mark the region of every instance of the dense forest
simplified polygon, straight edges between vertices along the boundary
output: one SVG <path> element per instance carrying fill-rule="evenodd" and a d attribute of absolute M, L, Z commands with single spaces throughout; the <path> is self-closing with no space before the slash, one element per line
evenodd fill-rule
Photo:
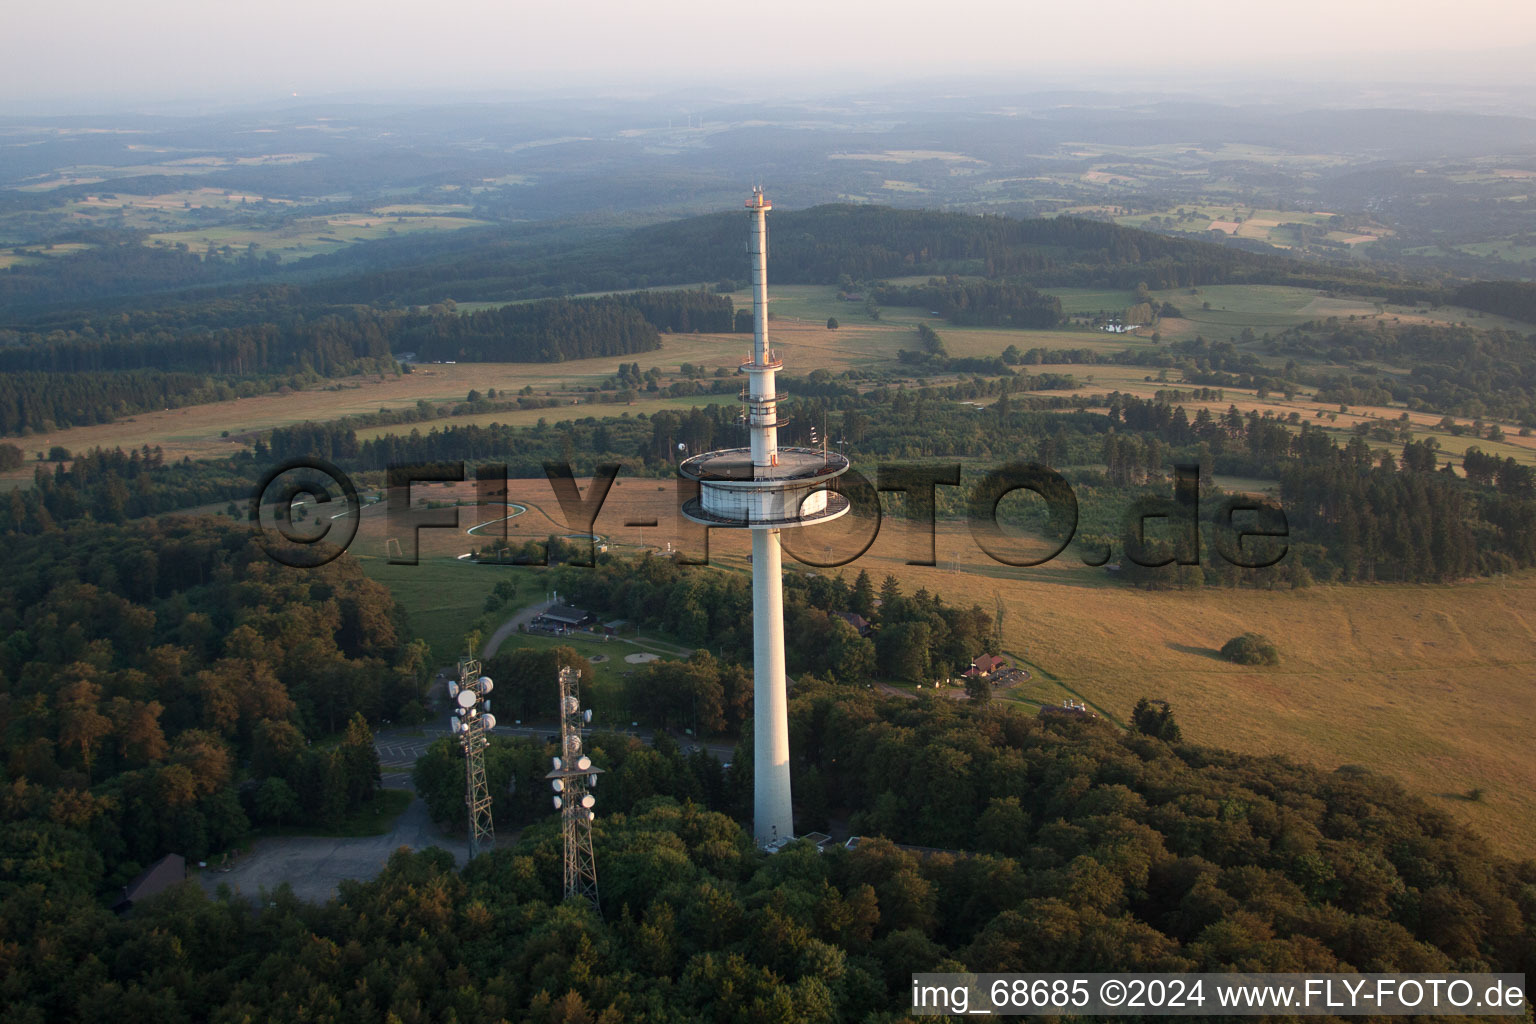
<path fill-rule="evenodd" d="M 248 375 L 310 371 L 324 376 L 393 368 L 385 313 L 356 308 L 323 311 L 295 309 L 276 319 L 225 326 L 149 326 L 141 330 L 120 326 L 108 318 L 99 323 L 82 323 L 76 329 L 0 330 L 0 372 L 32 371 L 58 373 L 149 370 Z"/>
<path fill-rule="evenodd" d="M 556 299 L 514 304 L 460 315 L 408 318 L 393 334 L 391 345 L 398 351 L 414 351 L 419 359 L 489 362 L 547 362 L 650 351 L 660 347 L 659 332 L 687 333 L 698 331 L 730 333 L 736 327 L 730 298 L 698 291 L 674 290 L 592 298 Z"/>
<path fill-rule="evenodd" d="M 1059 299 L 1019 282 L 988 280 L 965 282 L 955 278 L 943 281 L 933 278 L 925 285 L 878 287 L 872 295 L 879 305 L 917 307 L 931 310 L 955 325 L 1026 328 L 1047 328 L 1057 326 L 1064 319 Z"/>
<path fill-rule="evenodd" d="M 109 422 L 134 413 L 228 400 L 258 394 L 283 385 L 278 379 L 254 380 L 222 380 L 196 374 L 142 369 L 83 373 L 0 372 L 0 434 L 40 433 L 62 428 Z"/>
<path fill-rule="evenodd" d="M 731 774 L 664 741 L 648 750 L 628 738 L 593 736 L 593 757 L 611 768 L 595 830 L 603 907 L 560 902 L 559 832 L 552 815 L 505 804 L 498 826 L 526 826 L 517 845 L 481 856 L 460 873 L 446 852 L 397 853 L 376 880 L 344 883 L 333 902 L 307 906 L 279 889 L 259 908 L 242 899 L 210 900 L 189 884 L 116 920 L 65 872 L 4 879 L 0 932 L 10 967 L 4 987 L 11 1019 L 465 1021 L 895 1022 L 907 1015 L 912 971 L 1531 971 L 1536 864 L 1502 861 L 1479 840 L 1389 781 L 1354 768 L 1330 773 L 1119 731 L 1102 723 L 1041 722 L 999 707 L 884 700 L 857 689 L 803 680 L 789 705 L 800 821 L 809 828 L 825 810 L 856 806 L 854 830 L 949 850 L 920 855 L 878 838 L 821 854 L 805 843 L 763 858 L 730 812 L 750 784 L 750 756 L 736 756 Z M 528 740 L 496 740 L 487 759 L 517 793 L 540 790 L 548 750 Z M 435 750 L 417 775 L 428 791 L 444 751 Z"/>
<path fill-rule="evenodd" d="M 478 361 L 550 361 L 643 351 L 658 347 L 658 332 L 732 331 L 734 320 L 729 298 L 700 292 L 670 291 L 598 298 L 545 300 L 459 315 L 446 306 L 418 312 L 298 305 L 279 310 L 264 300 L 247 309 L 239 304 L 217 303 L 218 312 L 160 317 L 81 319 L 0 330 L 0 372 L 34 371 L 72 373 L 117 370 L 157 370 L 247 375 L 309 371 L 325 376 L 393 368 L 390 352 L 416 351 L 422 359 L 459 358 Z"/>
<path fill-rule="evenodd" d="M 5 855 L 0 858 L 0 903 L 31 889 L 87 894 L 117 888 L 167 851 L 195 860 L 225 850 L 255 824 L 333 823 L 371 796 L 379 781 L 369 720 L 421 717 L 426 645 L 406 642 L 404 625 L 387 590 L 344 560 L 304 574 L 273 563 L 247 529 L 193 517 L 118 526 L 80 524 L 7 547 L 0 560 L 8 584 L 0 598 L 0 756 L 6 783 L 0 795 Z M 309 745 L 327 734 L 342 736 L 335 748 Z"/>
<path fill-rule="evenodd" d="M 1536 283 L 1528 281 L 1505 281 L 1475 281 L 1459 286 L 1453 293 L 1450 301 L 1455 304 L 1508 317 L 1536 325 Z"/>
<path fill-rule="evenodd" d="M 1076 217 L 1030 219 L 852 205 L 829 205 L 773 214 L 773 279 L 785 283 L 833 284 L 843 277 L 865 282 L 906 275 L 960 273 L 1021 279 L 1036 287 L 1075 286 L 1167 288 L 1238 282 L 1360 287 L 1404 301 L 1440 296 L 1436 288 L 1387 280 L 1361 270 L 1304 263 L 1277 252 L 1260 254 L 1198 240 L 1181 239 Z M 548 242 L 543 248 L 511 250 L 495 236 L 473 241 L 420 266 L 364 273 L 306 285 L 309 294 L 334 302 L 398 301 L 424 304 L 446 299 L 486 301 L 662 286 L 695 281 L 740 280 L 748 269 L 741 253 L 741 215 L 720 213 L 641 228 L 620 236 L 573 243 Z"/>

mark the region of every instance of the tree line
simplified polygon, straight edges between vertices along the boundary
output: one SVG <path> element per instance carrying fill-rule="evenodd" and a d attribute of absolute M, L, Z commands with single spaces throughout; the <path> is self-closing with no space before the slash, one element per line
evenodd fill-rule
<path fill-rule="evenodd" d="M 873 296 L 880 305 L 915 307 L 933 310 L 955 325 L 1024 328 L 1050 328 L 1060 324 L 1064 317 L 1059 298 L 1038 291 L 1026 283 L 1015 280 L 981 280 L 963 281 L 956 275 L 945 279 L 931 278 L 926 285 L 895 286 L 887 285 L 875 288 Z"/>
<path fill-rule="evenodd" d="M 29 371 L 0 373 L 0 434 L 44 433 L 63 428 L 111 422 L 121 417 L 147 411 L 224 401 L 261 393 L 283 385 L 279 380 L 226 380 L 198 374 L 139 369 L 115 371 L 53 373 Z"/>
<path fill-rule="evenodd" d="M 734 331 L 734 318 L 729 297 L 696 291 L 674 290 L 589 298 L 547 299 L 461 314 L 405 317 L 392 341 L 398 351 L 414 351 L 420 359 L 490 362 L 548 362 L 650 351 L 660 348 L 660 332 Z"/>

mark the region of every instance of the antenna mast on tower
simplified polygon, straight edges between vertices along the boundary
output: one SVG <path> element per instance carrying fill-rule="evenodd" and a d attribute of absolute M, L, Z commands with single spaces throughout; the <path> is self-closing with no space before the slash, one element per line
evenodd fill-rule
<path fill-rule="evenodd" d="M 493 688 L 493 680 L 480 674 L 481 666 L 479 660 L 467 658 L 459 661 L 459 682 L 447 684 L 449 695 L 454 704 L 454 716 L 451 720 L 452 731 L 459 739 L 466 761 L 466 802 L 469 820 L 469 859 L 474 858 L 482 846 L 494 846 L 494 831 L 489 793 L 484 763 L 484 751 L 488 744 L 488 733 L 496 726 L 495 717 L 489 713 L 489 702 L 486 698 Z"/>
<path fill-rule="evenodd" d="M 591 825 L 595 817 L 595 797 L 588 791 L 596 786 L 598 776 L 603 770 L 595 767 L 582 751 L 581 730 L 591 721 L 591 710 L 579 707 L 579 672 L 570 666 L 559 670 L 560 698 L 560 754 L 552 759 L 553 769 L 546 774 L 554 791 L 553 806 L 562 813 L 564 884 L 564 898 L 583 897 L 589 899 L 595 908 L 600 909 Z"/>

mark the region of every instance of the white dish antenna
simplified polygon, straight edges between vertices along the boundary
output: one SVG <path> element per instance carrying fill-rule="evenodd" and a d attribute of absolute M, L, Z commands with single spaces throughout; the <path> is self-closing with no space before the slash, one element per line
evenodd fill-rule
<path fill-rule="evenodd" d="M 458 692 L 456 699 L 457 704 L 462 708 L 467 709 L 471 708 L 476 702 L 476 696 L 473 691 L 465 689 Z"/>

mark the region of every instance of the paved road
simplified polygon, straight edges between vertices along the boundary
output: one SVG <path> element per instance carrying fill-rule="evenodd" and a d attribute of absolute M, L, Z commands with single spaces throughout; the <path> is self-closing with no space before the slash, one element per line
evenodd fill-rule
<path fill-rule="evenodd" d="M 504 622 L 484 644 L 481 659 L 487 660 L 494 656 L 504 641 L 550 606 L 554 602 L 541 602 L 524 609 Z"/>
<path fill-rule="evenodd" d="M 410 775 L 416 761 L 436 739 L 450 734 L 446 712 L 420 727 L 382 730 L 375 734 L 375 745 L 379 756 L 383 788 L 412 789 Z"/>

